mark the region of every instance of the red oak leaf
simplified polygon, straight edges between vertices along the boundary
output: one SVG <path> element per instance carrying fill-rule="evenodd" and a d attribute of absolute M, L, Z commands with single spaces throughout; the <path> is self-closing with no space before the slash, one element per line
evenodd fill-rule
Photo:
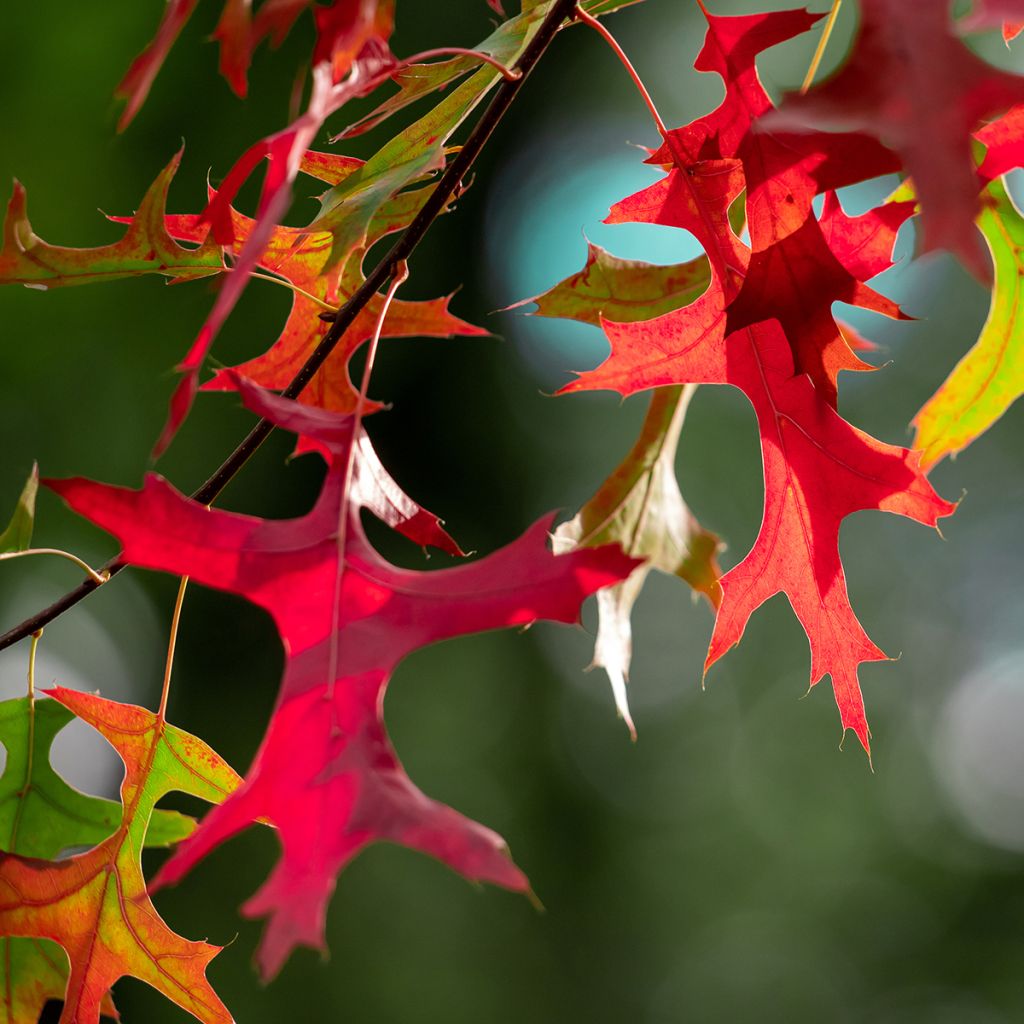
<path fill-rule="evenodd" d="M 724 595 L 706 661 L 706 669 L 740 640 L 748 618 L 764 601 L 780 591 L 786 593 L 807 634 L 812 652 L 811 685 L 830 673 L 844 729 L 853 728 L 867 751 L 869 736 L 857 674 L 858 664 L 886 657 L 867 637 L 850 606 L 837 544 L 841 519 L 857 510 L 871 508 L 900 513 L 932 526 L 955 507 L 937 496 L 919 469 L 920 454 L 878 442 L 838 417 L 805 376 L 794 376 L 792 355 L 777 321 L 763 322 L 726 335 L 723 292 L 717 282 L 694 304 L 644 323 L 604 325 L 613 352 L 598 369 L 583 374 L 563 391 L 608 388 L 625 395 L 648 388 L 681 383 L 729 383 L 741 389 L 754 406 L 760 431 L 765 481 L 765 509 L 760 533 L 750 553 L 720 580 Z"/>
<path fill-rule="evenodd" d="M 756 123 L 774 108 L 757 74 L 756 59 L 762 51 L 807 31 L 821 16 L 801 9 L 731 17 L 717 16 L 703 10 L 709 27 L 695 69 L 715 73 L 722 78 L 726 92 L 722 104 L 713 112 L 667 134 L 664 144 L 650 161 L 683 168 L 708 159 L 738 159 L 742 162 L 747 193 L 746 213 L 753 251 L 757 252 L 801 228 L 809 216 L 814 195 L 899 169 L 899 158 L 867 134 L 784 134 L 753 130 Z"/>
<path fill-rule="evenodd" d="M 196 7 L 198 0 L 167 0 L 167 4 L 156 34 L 153 40 L 133 62 L 116 89 L 115 95 L 127 102 L 118 124 L 118 130 L 124 130 L 141 107 L 162 64 L 180 32 Z"/>
<path fill-rule="evenodd" d="M 898 150 L 921 200 L 924 250 L 950 249 L 980 278 L 988 280 L 990 269 L 983 245 L 973 225 L 978 209 L 978 183 L 970 153 L 970 136 L 983 119 L 1024 101 L 1024 78 L 999 71 L 977 58 L 950 30 L 948 3 L 931 0 L 862 0 L 861 22 L 851 55 L 838 73 L 803 96 L 790 95 L 769 124 L 858 128 L 870 133 Z"/>
<path fill-rule="evenodd" d="M 873 252 L 889 251 L 869 269 L 862 261 L 851 270 L 829 244 L 843 245 L 841 231 L 826 239 L 810 205 L 816 194 L 897 169 L 898 159 L 868 135 L 820 133 L 785 135 L 752 130 L 756 121 L 773 108 L 757 74 L 755 60 L 761 51 L 808 29 L 818 18 L 801 10 L 736 17 L 707 16 L 708 34 L 695 66 L 722 75 L 727 90 L 723 103 L 709 115 L 666 134 L 664 144 L 648 161 L 667 166 L 667 178 L 613 206 L 609 223 L 636 220 L 689 229 L 703 245 L 731 303 L 729 330 L 768 318 L 781 319 L 799 372 L 808 372 L 825 397 L 834 404 L 839 370 L 869 368 L 854 352 L 831 317 L 832 302 L 843 300 L 898 317 L 898 306 L 863 285 L 863 281 L 887 268 L 896 230 L 914 207 L 905 203 L 883 215 L 867 215 L 861 231 L 883 228 Z M 753 256 L 731 229 L 727 210 L 744 189 Z"/>
<path fill-rule="evenodd" d="M 706 664 L 710 665 L 741 638 L 748 617 L 768 596 L 785 591 L 808 636 L 812 652 L 811 684 L 830 673 L 844 728 L 853 728 L 866 750 L 870 740 L 856 671 L 860 663 L 885 657 L 866 635 L 851 609 L 838 550 L 838 527 L 848 513 L 869 507 L 898 512 L 931 525 L 954 508 L 935 494 L 919 468 L 919 454 L 880 443 L 843 421 L 834 410 L 836 373 L 859 363 L 831 316 L 831 303 L 841 299 L 897 316 L 898 308 L 862 283 L 889 266 L 896 231 L 912 210 L 910 204 L 893 204 L 854 219 L 845 215 L 832 195 L 827 197 L 821 223 L 814 216 L 809 199 L 833 174 L 829 157 L 802 160 L 802 155 L 831 152 L 818 134 L 789 149 L 794 163 L 782 172 L 780 193 L 763 169 L 785 164 L 780 137 L 751 133 L 740 103 L 735 117 L 724 112 L 737 90 L 727 81 L 727 99 L 711 119 L 671 132 L 651 162 L 670 162 L 666 179 L 613 207 L 612 219 L 641 219 L 689 228 L 706 246 L 714 277 L 707 291 L 691 305 L 646 322 L 604 325 L 613 349 L 609 359 L 562 390 L 609 388 L 625 395 L 652 387 L 693 383 L 731 383 L 744 391 L 757 412 L 765 475 L 765 511 L 759 538 L 746 558 L 720 581 L 724 594 Z M 741 80 L 748 104 L 759 115 L 768 106 L 751 65 L 767 41 L 788 37 L 797 11 L 742 19 L 712 19 L 702 61 Z M 754 212 L 764 247 L 752 253 L 731 230 L 725 213 L 749 174 L 761 182 Z M 787 210 L 798 205 L 807 212 L 792 219 Z M 735 179 L 737 162 L 745 173 Z"/>
<path fill-rule="evenodd" d="M 311 513 L 295 521 L 276 522 L 204 508 L 184 498 L 158 477 L 150 476 L 141 492 L 76 480 L 50 482 L 75 510 L 119 536 L 129 563 L 190 575 L 202 583 L 244 595 L 273 615 L 288 658 L 281 693 L 268 731 L 244 783 L 220 814 L 213 814 L 165 866 L 159 880 L 172 883 L 222 841 L 264 817 L 278 827 L 284 853 L 267 883 L 244 907 L 246 915 L 271 917 L 258 957 L 264 975 L 274 974 L 297 943 L 322 946 L 325 906 L 339 870 L 367 844 L 385 838 L 434 855 L 465 876 L 523 891 L 528 884 L 496 834 L 423 795 L 409 780 L 387 738 L 382 712 L 384 694 L 392 669 L 411 651 L 440 639 L 543 619 L 575 623 L 584 597 L 627 576 L 639 562 L 608 546 L 555 557 L 547 543 L 552 517 L 546 517 L 509 546 L 473 564 L 427 573 L 399 569 L 383 560 L 366 541 L 358 514 L 361 503 L 375 510 L 380 501 L 369 486 L 344 487 L 352 420 L 288 402 L 241 384 L 243 394 L 256 411 L 297 432 L 317 437 L 333 456 L 321 495 Z"/>
<path fill-rule="evenodd" d="M 979 175 L 984 185 L 1010 170 L 1024 166 L 1024 104 L 1013 107 L 1001 117 L 985 126 L 975 133 L 975 138 L 987 147 L 985 157 L 979 169 Z"/>
<path fill-rule="evenodd" d="M 834 193 L 828 193 L 821 222 L 810 215 L 801 228 L 753 255 L 737 299 L 728 307 L 728 333 L 766 318 L 778 318 L 793 350 L 796 372 L 808 374 L 827 402 L 835 407 L 837 396 L 837 378 L 840 371 L 872 369 L 854 353 L 832 315 L 833 302 L 840 301 L 895 318 L 903 318 L 899 305 L 862 283 L 892 266 L 891 257 L 899 226 L 914 213 L 914 202 L 891 203 L 857 217 L 845 216 Z"/>

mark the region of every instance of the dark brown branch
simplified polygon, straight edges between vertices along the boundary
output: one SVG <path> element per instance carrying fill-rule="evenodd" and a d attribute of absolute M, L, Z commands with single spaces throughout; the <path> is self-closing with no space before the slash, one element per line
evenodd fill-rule
<path fill-rule="evenodd" d="M 302 392 L 336 346 L 348 328 L 377 291 L 392 277 L 399 264 L 408 259 L 431 225 L 457 191 L 484 146 L 511 104 L 529 73 L 543 54 L 566 19 L 573 16 L 577 0 L 555 0 L 554 5 L 514 68 L 520 74 L 516 79 L 503 78 L 490 103 L 415 218 L 359 288 L 339 310 L 328 333 L 282 394 L 292 400 Z M 211 504 L 275 429 L 267 420 L 260 420 L 247 436 L 203 485 L 191 496 L 202 504 Z M 0 651 L 39 630 L 101 586 L 92 579 L 87 579 L 52 604 L 0 636 Z M 125 568 L 125 563 L 115 558 L 102 567 L 112 577 Z"/>

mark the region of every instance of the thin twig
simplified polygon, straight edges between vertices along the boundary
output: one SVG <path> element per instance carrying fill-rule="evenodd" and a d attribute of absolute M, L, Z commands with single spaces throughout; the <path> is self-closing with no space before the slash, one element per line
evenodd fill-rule
<path fill-rule="evenodd" d="M 463 180 L 491 135 L 509 108 L 530 72 L 544 53 L 565 20 L 572 16 L 577 0 L 556 0 L 514 68 L 520 77 L 502 80 L 491 101 L 416 216 L 360 287 L 339 310 L 328 333 L 282 394 L 292 400 L 301 393 L 334 349 L 348 328 L 381 287 L 393 276 L 398 265 L 409 258 L 433 222 L 460 188 Z M 210 505 L 275 429 L 269 421 L 261 420 L 207 481 L 191 496 L 203 505 Z M 47 607 L 0 636 L 1 651 L 49 623 L 97 589 L 99 584 L 90 578 Z M 111 577 L 125 568 L 125 563 L 115 557 L 99 570 Z"/>

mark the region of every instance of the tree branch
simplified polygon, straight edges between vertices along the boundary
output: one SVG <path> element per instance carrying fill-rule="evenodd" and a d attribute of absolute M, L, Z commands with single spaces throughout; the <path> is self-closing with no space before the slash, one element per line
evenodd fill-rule
<path fill-rule="evenodd" d="M 459 188 L 472 165 L 511 104 L 529 73 L 544 53 L 565 20 L 574 14 L 577 0 L 555 0 L 553 7 L 540 26 L 537 33 L 513 68 L 519 76 L 502 80 L 488 106 L 415 218 L 365 280 L 363 284 L 334 315 L 331 329 L 282 394 L 293 400 L 302 392 L 336 346 L 348 328 L 377 291 L 392 278 L 398 266 L 409 258 L 433 222 Z M 275 429 L 267 420 L 260 420 L 209 479 L 194 492 L 191 498 L 205 505 L 211 504 Z M 89 578 L 47 607 L 0 636 L 0 651 L 41 629 L 96 590 L 101 585 Z M 113 577 L 127 565 L 116 557 L 104 565 L 99 572 Z"/>

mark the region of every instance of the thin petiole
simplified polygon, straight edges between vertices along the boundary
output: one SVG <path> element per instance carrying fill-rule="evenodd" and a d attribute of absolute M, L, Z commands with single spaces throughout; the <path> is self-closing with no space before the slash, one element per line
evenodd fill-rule
<path fill-rule="evenodd" d="M 399 287 L 408 277 L 408 265 L 404 259 L 397 264 L 376 322 L 374 333 L 370 341 L 354 414 L 352 433 L 342 485 L 337 534 L 338 565 L 333 602 L 333 623 L 330 642 L 328 687 L 325 698 L 332 700 L 339 659 L 339 624 L 348 516 L 348 499 L 353 473 L 370 379 L 385 320 L 390 306 Z"/>
<path fill-rule="evenodd" d="M 189 578 L 188 576 L 183 576 L 180 581 L 179 587 L 172 616 L 169 640 L 158 715 L 160 721 L 165 721 L 177 637 L 178 633 L 183 602 Z"/>
<path fill-rule="evenodd" d="M 657 109 L 651 96 L 632 63 L 618 42 L 609 30 L 597 19 L 577 5 L 575 12 L 575 17 L 599 33 L 611 48 L 624 66 L 642 97 L 661 135 L 665 136 L 667 132 L 666 126 Z"/>
<path fill-rule="evenodd" d="M 74 554 L 60 549 L 48 548 L 31 548 L 20 551 L 0 553 L 0 561 L 33 555 L 53 555 L 62 557 L 72 562 L 85 571 L 88 576 L 98 585 L 105 584 L 110 577 L 110 573 L 106 570 L 95 570 L 85 562 Z M 39 634 L 33 634 L 34 638 Z"/>
<path fill-rule="evenodd" d="M 819 67 L 837 19 L 840 8 L 843 0 L 833 0 L 832 5 L 806 75 L 800 89 L 801 94 L 806 93 L 811 86 Z"/>

